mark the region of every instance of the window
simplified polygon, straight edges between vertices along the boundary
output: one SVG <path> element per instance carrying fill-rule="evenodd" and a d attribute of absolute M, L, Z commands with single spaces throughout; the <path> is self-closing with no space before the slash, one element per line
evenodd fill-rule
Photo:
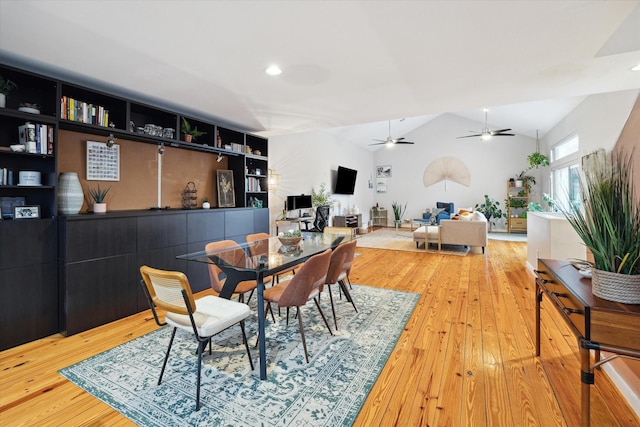
<path fill-rule="evenodd" d="M 571 154 L 578 152 L 579 146 L 579 139 L 577 134 L 567 138 L 559 143 L 552 147 L 551 152 L 551 162 L 557 161 L 570 155 Z"/>
<path fill-rule="evenodd" d="M 571 204 L 579 208 L 581 203 L 580 198 L 580 174 L 581 170 L 578 156 L 579 148 L 579 136 L 575 134 L 563 140 L 551 148 L 551 195 L 557 205 L 563 209 L 568 210 Z"/>

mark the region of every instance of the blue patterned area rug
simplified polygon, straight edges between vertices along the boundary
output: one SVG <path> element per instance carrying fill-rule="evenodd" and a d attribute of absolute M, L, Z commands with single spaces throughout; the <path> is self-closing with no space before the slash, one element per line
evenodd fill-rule
<path fill-rule="evenodd" d="M 195 411 L 196 376 L 195 369 L 197 362 L 195 339 L 178 330 L 161 386 L 157 381 L 172 328 L 165 327 L 61 370 L 60 374 L 141 426 L 299 426 L 303 425 L 326 426 L 351 425 L 386 362 L 419 298 L 416 294 L 353 284 L 352 295 L 358 309 L 357 313 L 347 301 L 338 297 L 338 287 L 334 288 L 339 330 L 330 336 L 313 302 L 302 308 L 310 364 L 306 364 L 296 319 L 292 315 L 287 327 L 284 308 L 273 324 L 270 315 L 267 326 L 268 379 L 260 382 L 257 370 L 251 372 L 239 329 L 237 325 L 215 337 L 213 356 L 204 356 L 201 395 L 201 410 Z M 252 346 L 256 342 L 257 319 L 256 314 L 248 319 L 247 326 L 254 362 L 258 367 L 258 350 Z M 321 304 L 333 330 L 334 326 L 327 290 L 322 293 Z M 251 300 L 255 314 L 255 298 Z"/>

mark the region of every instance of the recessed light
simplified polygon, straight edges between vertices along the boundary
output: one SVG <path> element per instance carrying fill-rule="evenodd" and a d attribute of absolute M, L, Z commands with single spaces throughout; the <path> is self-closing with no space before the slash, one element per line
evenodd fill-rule
<path fill-rule="evenodd" d="M 633 69 L 630 70 L 635 71 L 640 71 L 640 64 L 637 65 L 631 68 Z"/>
<path fill-rule="evenodd" d="M 282 71 L 279 66 L 275 65 L 270 65 L 265 71 L 268 75 L 273 76 L 281 75 Z"/>

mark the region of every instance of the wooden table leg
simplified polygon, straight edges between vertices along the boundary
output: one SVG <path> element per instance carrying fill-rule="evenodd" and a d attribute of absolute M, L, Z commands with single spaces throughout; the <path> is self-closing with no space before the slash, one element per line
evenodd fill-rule
<path fill-rule="evenodd" d="M 581 362 L 581 406 L 582 426 L 589 427 L 590 425 L 590 386 L 594 383 L 593 374 L 590 361 L 590 350 L 583 345 L 583 340 L 579 339 L 579 350 Z"/>

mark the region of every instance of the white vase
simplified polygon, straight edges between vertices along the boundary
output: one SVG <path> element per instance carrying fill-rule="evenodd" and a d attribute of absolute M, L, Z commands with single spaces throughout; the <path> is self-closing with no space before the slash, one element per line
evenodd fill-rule
<path fill-rule="evenodd" d="M 202 204 L 202 208 L 205 209 L 210 209 L 210 202 L 203 202 Z"/>
<path fill-rule="evenodd" d="M 66 215 L 71 215 L 79 213 L 84 200 L 84 196 L 80 182 L 76 172 L 64 172 L 59 175 L 57 200 L 58 204 L 58 213 Z"/>
<path fill-rule="evenodd" d="M 96 213 L 106 213 L 107 209 L 107 204 L 105 203 L 94 203 L 93 206 L 93 212 Z"/>
<path fill-rule="evenodd" d="M 6 95 L 2 93 L 0 93 L 0 108 L 5 108 L 6 104 Z"/>

